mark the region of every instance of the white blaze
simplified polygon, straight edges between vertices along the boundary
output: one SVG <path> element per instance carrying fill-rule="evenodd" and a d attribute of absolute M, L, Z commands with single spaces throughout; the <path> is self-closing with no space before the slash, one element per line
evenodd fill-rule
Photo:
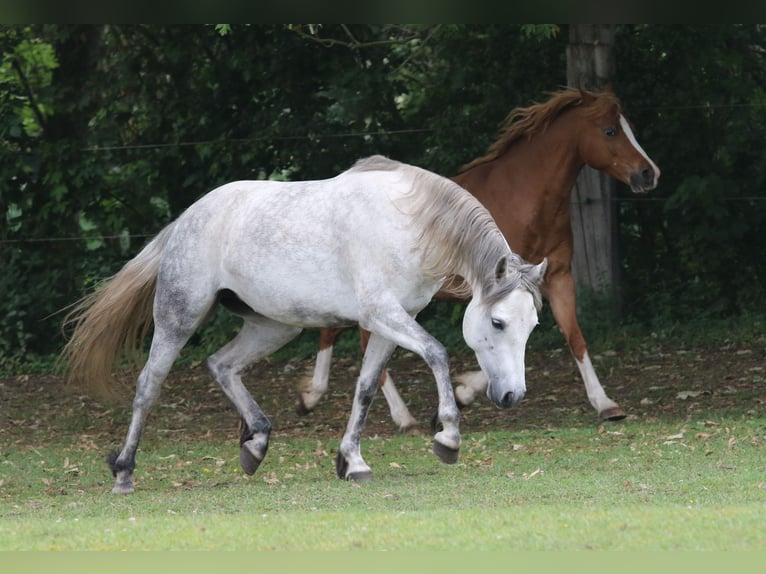
<path fill-rule="evenodd" d="M 627 121 L 624 116 L 620 115 L 620 124 L 629 141 L 637 150 L 649 163 L 654 172 L 656 182 L 660 176 L 660 171 L 658 167 L 649 157 L 637 141 Z"/>

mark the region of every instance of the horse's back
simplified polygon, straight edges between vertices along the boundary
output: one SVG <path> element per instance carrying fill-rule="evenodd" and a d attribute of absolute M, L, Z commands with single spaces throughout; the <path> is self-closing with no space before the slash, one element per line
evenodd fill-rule
<path fill-rule="evenodd" d="M 187 209 L 177 221 L 160 269 L 161 279 L 174 285 L 185 285 L 202 299 L 224 289 L 232 291 L 256 312 L 285 322 L 296 321 L 308 326 L 355 323 L 359 312 L 359 291 L 373 289 L 390 289 L 408 300 L 407 305 L 420 305 L 420 296 L 405 291 L 419 288 L 417 255 L 412 252 L 418 235 L 395 202 L 411 190 L 412 185 L 407 176 L 396 170 L 368 171 L 352 169 L 331 179 L 299 182 L 245 181 L 231 182 L 213 190 Z"/>

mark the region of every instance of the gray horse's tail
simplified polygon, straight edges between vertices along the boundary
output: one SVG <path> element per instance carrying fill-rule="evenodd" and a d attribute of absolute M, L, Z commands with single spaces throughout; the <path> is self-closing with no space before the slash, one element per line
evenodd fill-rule
<path fill-rule="evenodd" d="M 171 224 L 164 229 L 116 274 L 102 283 L 98 288 L 75 303 L 63 321 L 64 330 L 74 329 L 61 354 L 61 359 L 66 362 L 67 376 L 69 382 L 107 398 L 115 397 L 111 383 L 113 364 L 118 354 L 122 351 L 136 356 L 142 340 L 147 336 L 153 321 L 153 304 L 160 258 L 170 236 Z"/>

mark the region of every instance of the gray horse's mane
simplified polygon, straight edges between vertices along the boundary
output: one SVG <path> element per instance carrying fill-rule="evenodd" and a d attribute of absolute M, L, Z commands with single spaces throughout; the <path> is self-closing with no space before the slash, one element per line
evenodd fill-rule
<path fill-rule="evenodd" d="M 484 206 L 471 194 L 451 180 L 417 167 L 377 155 L 357 161 L 349 171 L 400 171 L 413 173 L 415 181 L 412 190 L 404 199 L 401 206 L 412 216 L 414 224 L 421 228 L 423 272 L 433 277 L 461 276 L 465 278 L 460 295 L 471 296 L 472 287 L 480 289 L 487 304 L 492 305 L 520 285 L 531 292 L 538 311 L 543 303 L 539 285 L 528 273 L 535 267 L 511 251 L 505 238 Z M 499 282 L 495 274 L 497 265 L 503 256 L 507 258 L 508 272 L 505 278 Z"/>

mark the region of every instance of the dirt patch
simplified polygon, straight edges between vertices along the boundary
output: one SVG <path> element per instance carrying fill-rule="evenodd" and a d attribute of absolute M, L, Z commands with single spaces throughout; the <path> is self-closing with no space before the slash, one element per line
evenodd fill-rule
<path fill-rule="evenodd" d="M 766 349 L 761 341 L 753 346 L 734 346 L 715 349 L 661 349 L 656 347 L 637 354 L 593 354 L 594 365 L 608 394 L 626 411 L 629 420 L 711 420 L 732 412 L 753 415 L 763 414 L 766 401 Z M 130 398 L 121 404 L 110 404 L 93 399 L 67 386 L 60 376 L 21 375 L 0 381 L 0 444 L 33 447 L 63 434 L 97 448 L 118 447 L 126 431 L 130 415 Z M 527 352 L 527 397 L 516 407 L 507 411 L 496 408 L 483 396 L 461 414 L 461 431 L 468 432 L 603 424 L 588 402 L 574 361 L 564 349 Z M 311 372 L 313 361 L 265 361 L 253 367 L 244 378 L 249 390 L 273 422 L 273 437 L 300 436 L 328 440 L 339 439 L 345 428 L 360 362 L 357 358 L 336 358 L 332 366 L 330 389 L 312 414 L 299 417 L 295 408 L 298 380 Z M 237 441 L 237 413 L 204 368 L 200 367 L 172 372 L 149 418 L 145 440 L 158 435 L 186 440 L 204 437 Z M 430 433 L 429 422 L 436 406 L 436 391 L 431 374 L 421 359 L 399 350 L 389 365 L 400 392 L 423 433 Z M 365 435 L 389 436 L 398 432 L 389 415 L 387 404 L 379 391 L 371 408 Z M 452 373 L 478 369 L 473 358 L 467 355 L 452 357 Z"/>

